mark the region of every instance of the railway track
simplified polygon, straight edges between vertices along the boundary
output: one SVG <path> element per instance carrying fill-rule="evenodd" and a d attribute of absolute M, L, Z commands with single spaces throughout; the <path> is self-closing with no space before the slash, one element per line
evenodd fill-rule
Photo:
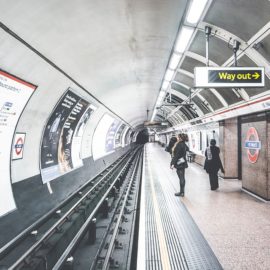
<path fill-rule="evenodd" d="M 36 269 L 40 270 L 47 269 L 59 269 L 65 266 L 66 261 L 72 251 L 78 244 L 93 221 L 94 217 L 100 209 L 106 208 L 108 203 L 108 196 L 119 190 L 123 182 L 141 151 L 141 149 L 137 148 L 119 159 L 101 173 L 89 181 L 56 208 L 51 211 L 12 240 L 0 249 L 0 264 L 3 269 Z"/>
<path fill-rule="evenodd" d="M 130 174 L 131 174 L 128 178 L 115 212 L 113 219 L 114 222 L 110 226 L 101 250 L 96 260 L 91 269 L 99 269 L 106 270 L 111 268 L 124 269 L 131 269 L 132 256 L 133 248 L 133 244 L 135 229 L 136 212 L 138 203 L 139 189 L 141 177 L 142 167 L 142 159 L 139 155 L 133 169 Z"/>
<path fill-rule="evenodd" d="M 118 191 L 114 199 L 108 219 L 105 232 L 103 231 L 102 241 L 98 244 L 98 248 L 96 247 L 89 246 L 89 240 L 87 236 L 76 243 L 74 243 L 75 248 L 71 247 L 68 253 L 70 257 L 64 256 L 62 262 L 67 261 L 69 257 L 74 263 L 72 268 L 62 268 L 66 269 L 82 270 L 87 269 L 108 269 L 112 268 L 123 269 L 132 269 L 131 265 L 136 259 L 137 242 L 136 237 L 136 219 L 138 222 L 138 213 L 137 208 L 139 196 L 140 184 L 142 169 L 142 153 L 139 153 L 132 163 L 124 181 L 121 187 Z M 103 218 L 96 222 L 97 228 L 102 226 L 105 223 Z M 97 250 L 92 257 L 90 255 L 93 248 Z"/>

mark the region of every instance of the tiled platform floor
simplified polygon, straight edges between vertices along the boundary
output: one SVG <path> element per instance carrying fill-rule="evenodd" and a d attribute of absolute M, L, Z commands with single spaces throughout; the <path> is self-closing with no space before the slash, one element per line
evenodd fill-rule
<path fill-rule="evenodd" d="M 186 193 L 184 198 L 175 197 L 176 200 L 181 200 L 185 205 L 195 221 L 225 270 L 238 269 L 244 270 L 248 269 L 253 270 L 261 269 L 265 270 L 270 269 L 270 204 L 261 201 L 247 194 L 241 190 L 241 181 L 235 180 L 224 180 L 220 179 L 220 189 L 216 191 L 210 191 L 208 176 L 201 166 L 191 163 L 186 171 Z M 169 154 L 157 144 L 148 144 L 148 150 L 152 152 L 156 158 L 156 163 L 162 170 L 162 178 L 166 173 L 168 184 L 174 187 L 175 192 L 179 191 L 179 185 L 176 171 L 169 168 L 170 158 Z"/>
<path fill-rule="evenodd" d="M 140 212 L 139 239 L 139 249 L 137 261 L 137 270 L 219 270 L 223 269 L 213 252 L 183 203 L 178 198 L 174 196 L 174 189 L 173 185 L 168 184 L 168 178 L 166 165 L 161 159 L 157 158 L 155 151 L 153 151 L 152 145 L 148 144 L 145 148 L 141 191 Z"/>

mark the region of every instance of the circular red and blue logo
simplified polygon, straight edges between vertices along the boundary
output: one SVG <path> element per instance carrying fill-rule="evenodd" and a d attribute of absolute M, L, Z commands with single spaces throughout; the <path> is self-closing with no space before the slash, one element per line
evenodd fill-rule
<path fill-rule="evenodd" d="M 255 128 L 254 127 L 250 127 L 247 132 L 247 134 L 245 142 L 245 146 L 244 146 L 247 150 L 248 160 L 252 163 L 256 163 L 257 160 L 259 155 L 259 152 L 261 148 L 261 142 L 259 141 L 259 137 L 257 132 Z"/>
<path fill-rule="evenodd" d="M 19 137 L 16 142 L 15 145 L 15 151 L 17 155 L 20 155 L 22 151 L 24 142 L 23 143 L 23 139 L 20 137 Z"/>

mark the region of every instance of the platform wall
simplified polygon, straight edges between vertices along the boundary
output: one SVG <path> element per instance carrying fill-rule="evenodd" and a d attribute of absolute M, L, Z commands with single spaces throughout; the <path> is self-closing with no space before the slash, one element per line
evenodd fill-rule
<path fill-rule="evenodd" d="M 270 200 L 269 191 L 269 184 L 270 180 L 269 175 L 269 150 L 270 142 L 268 134 L 269 130 L 269 113 L 261 113 L 261 114 L 246 116 L 241 118 L 241 140 L 242 156 L 241 154 L 242 162 L 242 175 L 243 187 L 249 191 L 267 200 Z M 261 144 L 261 148 L 258 152 L 258 157 L 256 162 L 251 162 L 248 158 L 248 150 L 245 146 L 245 141 L 249 139 L 254 140 L 254 137 L 248 138 L 247 137 L 248 130 L 252 127 L 255 128 L 258 134 L 258 139 Z M 255 151 L 249 151 L 254 155 Z"/>
<path fill-rule="evenodd" d="M 9 214 L 0 218 L 0 231 L 5 233 L 1 233 L 0 242 L 0 247 L 21 231 L 32 224 L 39 218 L 55 207 L 73 193 L 81 186 L 100 172 L 106 167 L 113 163 L 114 161 L 133 147 L 132 145 L 121 148 L 117 151 L 94 162 L 92 157 L 83 160 L 84 166 L 75 170 L 56 179 L 51 182 L 51 188 L 54 193 L 50 194 L 47 185 L 42 184 L 41 175 L 39 174 L 19 182 L 12 185 L 15 199 L 17 205 L 17 209 Z"/>

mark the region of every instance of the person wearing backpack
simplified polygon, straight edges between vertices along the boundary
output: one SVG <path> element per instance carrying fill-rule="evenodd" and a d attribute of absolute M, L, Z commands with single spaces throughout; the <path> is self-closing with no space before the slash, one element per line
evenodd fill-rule
<path fill-rule="evenodd" d="M 172 149 L 172 158 L 170 166 L 171 164 L 171 169 L 176 168 L 176 171 L 179 179 L 180 185 L 180 192 L 175 193 L 175 196 L 184 196 L 185 188 L 185 170 L 188 166 L 188 164 L 186 158 L 186 152 L 188 151 L 188 147 L 185 142 L 188 140 L 187 134 L 178 134 L 177 141 Z"/>
<path fill-rule="evenodd" d="M 216 141 L 215 139 L 211 139 L 210 143 L 210 147 L 206 147 L 208 148 L 205 150 L 205 157 L 206 157 L 205 161 L 204 168 L 209 175 L 209 178 L 211 190 L 215 190 L 219 188 L 218 177 L 218 172 L 220 168 L 221 170 L 221 172 L 224 173 L 224 169 L 219 155 L 220 154 L 220 150 L 219 147 L 216 146 Z"/>

